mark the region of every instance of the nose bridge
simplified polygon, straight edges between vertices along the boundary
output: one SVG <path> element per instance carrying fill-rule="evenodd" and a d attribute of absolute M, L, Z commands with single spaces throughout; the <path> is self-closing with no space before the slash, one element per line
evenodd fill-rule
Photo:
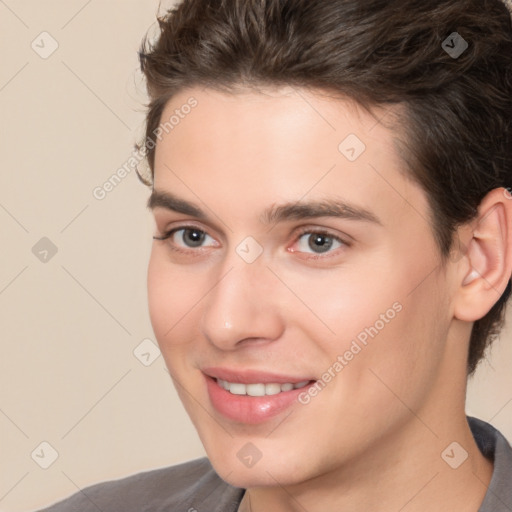
<path fill-rule="evenodd" d="M 279 310 L 275 301 L 275 294 L 270 293 L 271 274 L 262 258 L 249 263 L 237 254 L 232 254 L 231 258 L 226 258 L 220 278 L 206 298 L 203 307 L 201 326 L 203 334 L 214 344 L 226 349 L 233 348 L 238 342 L 249 339 L 274 339 L 279 336 L 281 325 Z"/>

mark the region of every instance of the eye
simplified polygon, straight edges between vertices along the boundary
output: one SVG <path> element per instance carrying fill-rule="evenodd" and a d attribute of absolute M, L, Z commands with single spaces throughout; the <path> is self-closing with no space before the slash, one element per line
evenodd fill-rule
<path fill-rule="evenodd" d="M 213 238 L 205 232 L 195 227 L 184 227 L 171 230 L 161 237 L 152 237 L 158 240 L 169 240 L 174 245 L 181 248 L 190 249 L 208 246 L 216 246 L 217 244 Z"/>
<path fill-rule="evenodd" d="M 291 250 L 294 252 L 301 252 L 319 254 L 330 252 L 346 244 L 339 238 L 327 233 L 319 232 L 306 232 L 300 235 L 296 243 L 297 249 Z"/>

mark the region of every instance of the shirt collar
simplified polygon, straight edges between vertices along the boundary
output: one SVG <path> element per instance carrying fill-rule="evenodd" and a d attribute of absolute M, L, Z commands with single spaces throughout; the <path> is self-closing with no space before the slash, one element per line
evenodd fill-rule
<path fill-rule="evenodd" d="M 503 435 L 495 428 L 490 424 L 476 418 L 468 417 L 468 422 L 476 442 L 480 450 L 484 456 L 493 462 L 494 466 L 493 474 L 483 502 L 478 512 L 512 512 L 512 449 L 510 445 Z"/>

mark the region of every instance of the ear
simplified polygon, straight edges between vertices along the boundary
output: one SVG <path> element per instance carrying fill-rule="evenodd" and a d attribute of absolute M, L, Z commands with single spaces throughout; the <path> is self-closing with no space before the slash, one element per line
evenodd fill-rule
<path fill-rule="evenodd" d="M 454 316 L 462 321 L 473 322 L 483 318 L 504 292 L 512 273 L 512 197 L 506 188 L 498 188 L 491 191 L 484 197 L 479 206 L 477 219 L 468 226 L 467 237 L 465 242 L 466 250 L 464 257 L 458 262 L 458 287 L 454 301 Z"/>

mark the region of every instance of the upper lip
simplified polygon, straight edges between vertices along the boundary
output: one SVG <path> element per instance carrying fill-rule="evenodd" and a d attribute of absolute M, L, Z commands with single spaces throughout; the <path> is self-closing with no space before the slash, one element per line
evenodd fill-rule
<path fill-rule="evenodd" d="M 299 377 L 274 373 L 248 369 L 240 370 L 217 367 L 207 367 L 202 368 L 202 372 L 208 376 L 234 383 L 254 384 L 257 383 L 276 383 L 280 384 L 289 383 L 293 384 L 306 381 L 315 380 L 310 377 L 306 376 Z"/>

